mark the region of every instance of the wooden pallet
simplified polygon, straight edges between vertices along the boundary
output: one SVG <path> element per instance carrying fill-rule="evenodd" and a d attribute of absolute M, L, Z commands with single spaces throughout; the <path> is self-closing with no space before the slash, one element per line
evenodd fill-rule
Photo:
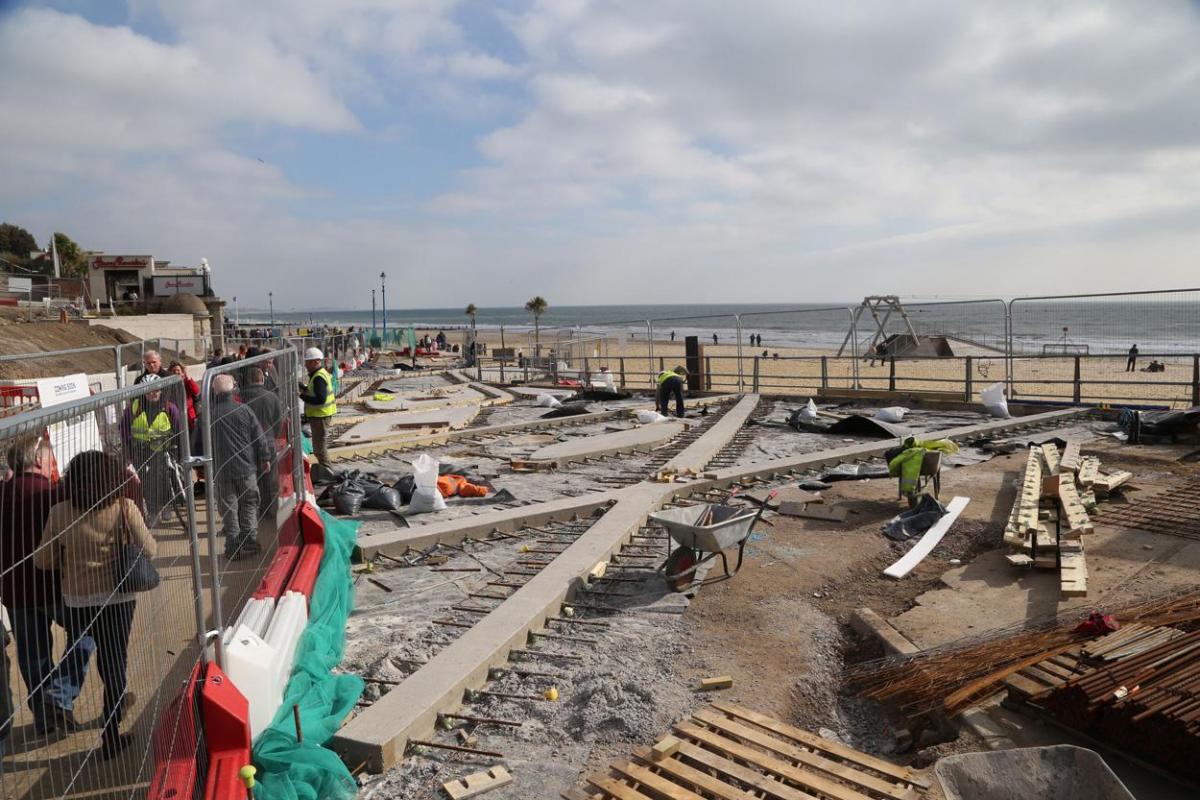
<path fill-rule="evenodd" d="M 1051 443 L 1041 445 L 1040 450 L 1045 466 L 1045 475 L 1055 475 L 1059 473 L 1060 467 L 1060 454 L 1056 445 Z"/>
<path fill-rule="evenodd" d="M 1082 459 L 1080 468 L 1077 474 L 1077 481 L 1080 486 L 1087 488 L 1092 486 L 1099 473 L 1100 460 L 1096 457 L 1089 456 Z"/>
<path fill-rule="evenodd" d="M 1081 466 L 1080 441 L 1075 440 L 1069 440 L 1064 448 L 1059 461 L 1059 472 L 1075 474 L 1080 470 Z"/>
<path fill-rule="evenodd" d="M 1022 669 L 1005 679 L 1004 684 L 1008 692 L 1006 702 L 1011 705 L 1020 705 L 1036 701 L 1050 691 L 1060 686 L 1069 678 L 1087 671 L 1091 668 L 1082 662 L 1079 649 L 1075 648 L 1053 656 L 1037 664 Z"/>
<path fill-rule="evenodd" d="M 649 746 L 635 749 L 631 758 L 612 762 L 609 773 L 586 776 L 587 788 L 575 787 L 561 794 L 567 800 L 639 800 L 667 798 L 671 800 L 809 800 L 820 797 L 835 800 L 920 800 L 930 782 L 904 767 L 898 766 L 732 703 L 718 702 L 673 727 L 680 744 L 671 755 L 659 758 Z"/>
<path fill-rule="evenodd" d="M 1063 536 L 1071 538 L 1077 538 L 1082 535 L 1092 533 L 1094 529 L 1084 505 L 1073 482 L 1067 478 L 1059 482 L 1058 497 L 1066 524 L 1063 528 Z"/>

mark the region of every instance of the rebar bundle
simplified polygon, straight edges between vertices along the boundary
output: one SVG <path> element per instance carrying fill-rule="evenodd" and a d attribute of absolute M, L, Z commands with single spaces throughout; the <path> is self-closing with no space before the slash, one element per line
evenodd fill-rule
<path fill-rule="evenodd" d="M 1194 774 L 1200 761 L 1200 630 L 1068 680 L 1063 685 L 1046 693 L 1043 706 L 1047 712 L 1064 724 L 1103 739 L 1109 744 L 1177 771 Z"/>
<path fill-rule="evenodd" d="M 923 651 L 913 656 L 880 660 L 855 665 L 847 671 L 847 685 L 862 697 L 895 704 L 913 721 L 931 714 L 956 715 L 995 692 L 1008 676 L 1093 638 L 1094 634 L 1075 631 L 1083 615 L 1077 611 L 1040 623 L 990 632 L 982 638 Z M 1134 601 L 1109 612 L 1121 622 L 1140 622 L 1150 625 L 1183 625 L 1200 620 L 1200 591 L 1178 592 L 1144 601 Z"/>

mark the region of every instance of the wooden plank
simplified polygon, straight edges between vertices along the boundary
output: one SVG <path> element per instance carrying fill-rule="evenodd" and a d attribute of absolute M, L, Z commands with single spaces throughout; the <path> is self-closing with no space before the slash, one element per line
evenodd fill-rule
<path fill-rule="evenodd" d="M 600 776 L 588 776 L 585 781 L 618 800 L 652 800 L 648 796 L 611 778 Z"/>
<path fill-rule="evenodd" d="M 614 770 L 626 776 L 638 785 L 639 790 L 647 790 L 649 793 L 674 800 L 704 800 L 703 797 L 661 775 L 655 773 L 646 768 L 628 761 L 617 761 L 610 765 Z"/>
<path fill-rule="evenodd" d="M 443 788 L 452 800 L 465 800 L 506 785 L 512 782 L 513 777 L 503 765 L 496 765 L 483 772 L 475 773 L 444 783 Z"/>
<path fill-rule="evenodd" d="M 712 703 L 712 707 L 730 716 L 750 722 L 794 741 L 808 748 L 818 750 L 837 758 L 891 777 L 899 781 L 923 788 L 929 788 L 930 782 L 906 768 L 857 750 L 841 743 L 830 741 L 813 733 L 728 701 L 717 700 Z"/>
<path fill-rule="evenodd" d="M 719 778 L 694 768 L 675 758 L 656 759 L 652 750 L 643 747 L 634 749 L 634 756 L 652 764 L 653 768 L 671 776 L 677 782 L 683 782 L 713 795 L 721 800 L 758 800 L 755 795 L 730 785 Z M 678 744 L 683 744 L 677 739 Z"/>
<path fill-rule="evenodd" d="M 1080 441 L 1076 440 L 1069 440 L 1063 449 L 1059 464 L 1059 471 L 1062 473 L 1077 473 L 1081 467 Z"/>
<path fill-rule="evenodd" d="M 666 759 L 678 751 L 680 740 L 676 737 L 669 735 L 653 745 L 651 749 L 652 757 L 653 761 L 661 761 Z"/>
<path fill-rule="evenodd" d="M 702 679 L 699 688 L 705 691 L 729 688 L 733 686 L 733 677 L 726 675 L 724 676 L 719 676 Z"/>
<path fill-rule="evenodd" d="M 925 558 L 942 539 L 971 500 L 966 497 L 957 496 L 953 498 L 947 507 L 947 511 L 921 538 L 905 555 L 883 571 L 885 576 L 895 579 L 902 579 Z"/>
<path fill-rule="evenodd" d="M 1030 447 L 1027 456 L 1027 461 L 1021 484 L 1015 504 L 1017 511 L 1017 530 L 1021 533 L 1027 534 L 1036 532 L 1038 525 L 1038 507 L 1041 494 L 1042 464 L 1041 450 L 1035 447 Z"/>
<path fill-rule="evenodd" d="M 712 731 L 688 722 L 682 722 L 676 725 L 677 731 L 711 749 L 730 757 L 747 762 L 762 770 L 779 778 L 796 784 L 810 791 L 839 800 L 869 800 L 868 796 L 815 772 L 794 766 L 788 762 L 762 752 Z"/>
<path fill-rule="evenodd" d="M 1056 445 L 1052 443 L 1047 443 L 1040 446 L 1041 455 L 1046 467 L 1046 473 L 1051 474 L 1058 474 L 1060 467 L 1060 454 Z"/>
<path fill-rule="evenodd" d="M 1126 483 L 1133 477 L 1132 473 L 1125 471 L 1117 471 L 1106 475 L 1098 474 L 1094 481 L 1093 485 L 1097 490 L 1107 493 Z"/>
<path fill-rule="evenodd" d="M 1073 537 L 1077 537 L 1083 534 L 1091 534 L 1094 530 L 1088 515 L 1080 499 L 1074 483 L 1069 480 L 1062 480 L 1058 488 L 1058 498 L 1067 523 L 1066 529 L 1062 534 Z"/>
<path fill-rule="evenodd" d="M 1084 457 L 1081 463 L 1080 469 L 1077 475 L 1077 481 L 1080 486 L 1089 487 L 1093 484 L 1098 474 L 1100 463 L 1099 457 Z"/>
<path fill-rule="evenodd" d="M 763 794 L 767 800 L 820 800 L 816 796 L 773 779 L 763 774 L 685 740 L 681 745 L 679 755 L 699 764 L 729 779 L 746 785 Z"/>
<path fill-rule="evenodd" d="M 805 503 L 818 503 L 822 502 L 821 495 L 816 492 L 812 492 L 796 487 L 785 487 L 778 490 L 775 499 L 780 503 L 786 502 Z"/>
<path fill-rule="evenodd" d="M 843 522 L 847 519 L 848 509 L 843 506 L 826 506 L 821 504 L 784 502 L 780 504 L 779 513 L 782 515 L 814 520 Z"/>
<path fill-rule="evenodd" d="M 849 784 L 855 791 L 862 790 L 873 791 L 894 800 L 909 800 L 916 796 L 911 788 L 900 786 L 846 764 L 831 759 L 818 752 L 803 749 L 794 743 L 776 738 L 766 731 L 740 723 L 709 710 L 701 710 L 693 715 L 695 719 L 717 729 L 728 738 L 733 738 L 758 746 L 786 759 L 797 762 L 803 767 Z M 820 791 L 831 793 L 829 789 L 812 786 Z"/>
<path fill-rule="evenodd" d="M 611 769 L 625 777 L 629 781 L 641 792 L 670 800 L 704 800 L 704 798 L 685 787 L 671 781 L 669 776 L 664 776 L 638 764 L 628 761 L 620 760 L 610 764 Z"/>

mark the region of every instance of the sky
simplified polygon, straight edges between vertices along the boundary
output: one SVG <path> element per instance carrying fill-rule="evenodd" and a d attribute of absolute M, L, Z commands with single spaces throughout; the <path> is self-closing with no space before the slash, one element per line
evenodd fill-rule
<path fill-rule="evenodd" d="M 25 226 L 42 242 L 59 229 L 88 249 L 153 256 L 189 266 L 208 258 L 218 293 L 260 306 L 273 290 L 276 308 L 363 308 L 386 271 L 389 307 L 512 306 L 538 293 L 557 305 L 851 301 L 868 294 L 958 298 L 1194 286 L 1200 214 L 1200 4 L 1183 0 L 875 1 L 725 0 L 62 0 L 48 3 L 0 2 L 0 219 Z"/>

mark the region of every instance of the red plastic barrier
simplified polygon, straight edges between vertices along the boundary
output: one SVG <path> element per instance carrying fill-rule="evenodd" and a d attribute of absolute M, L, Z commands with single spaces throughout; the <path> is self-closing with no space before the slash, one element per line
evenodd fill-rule
<path fill-rule="evenodd" d="M 154 760 L 155 769 L 147 796 L 149 800 L 183 800 L 194 797 L 201 777 L 197 756 L 203 744 L 198 725 L 197 690 L 203 665 L 197 664 L 184 685 L 156 726 L 153 736 Z"/>
<path fill-rule="evenodd" d="M 319 571 L 323 555 L 323 545 L 307 545 L 303 548 L 300 558 L 284 590 L 300 592 L 311 600 L 312 593 Z"/>
<path fill-rule="evenodd" d="M 279 598 L 301 555 L 300 523 L 297 514 L 287 518 L 280 530 L 277 549 L 273 559 L 253 596 L 256 600 L 268 597 Z"/>
<path fill-rule="evenodd" d="M 251 740 L 248 714 L 249 702 L 214 662 L 207 667 L 206 677 L 201 690 L 201 716 L 204 727 L 209 757 L 208 771 L 204 795 L 207 800 L 245 800 L 247 794 L 238 772 L 250 763 Z"/>

